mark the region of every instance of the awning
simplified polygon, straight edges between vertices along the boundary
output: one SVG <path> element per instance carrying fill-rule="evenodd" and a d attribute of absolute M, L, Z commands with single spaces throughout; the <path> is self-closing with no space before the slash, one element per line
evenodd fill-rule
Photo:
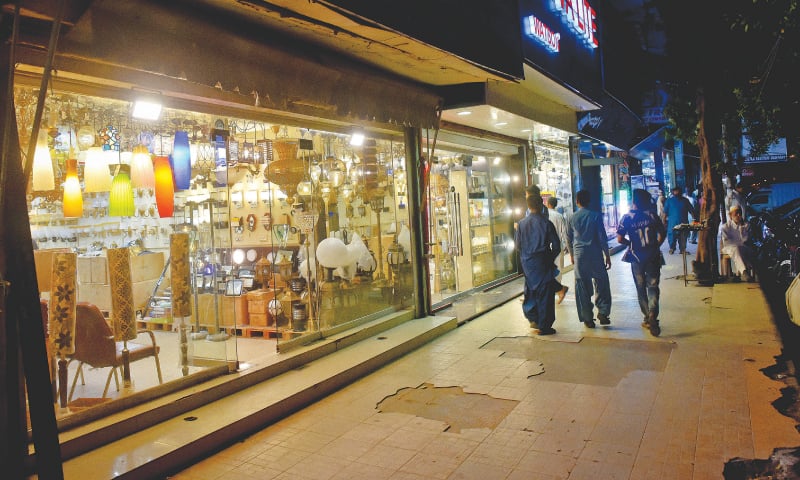
<path fill-rule="evenodd" d="M 642 159 L 649 157 L 654 151 L 661 149 L 666 141 L 666 126 L 662 126 L 648 135 L 629 149 L 629 154 L 637 158 Z"/>
<path fill-rule="evenodd" d="M 224 22 L 202 11 L 177 7 L 173 2 L 145 2 L 129 0 L 103 0 L 93 2 L 88 11 L 61 36 L 53 69 L 142 86 L 149 89 L 188 95 L 206 95 L 210 87 L 228 100 L 235 96 L 242 104 L 301 115 L 339 120 L 343 122 L 373 122 L 430 128 L 438 126 L 439 96 L 422 86 L 325 50 L 248 25 L 236 25 L 226 28 Z M 24 38 L 24 44 L 33 48 L 19 48 L 19 62 L 41 66 L 44 56 L 40 38 Z"/>

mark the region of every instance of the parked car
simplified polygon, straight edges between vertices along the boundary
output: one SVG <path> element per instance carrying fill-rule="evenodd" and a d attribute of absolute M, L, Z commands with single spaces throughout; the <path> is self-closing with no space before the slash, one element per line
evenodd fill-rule
<path fill-rule="evenodd" d="M 751 216 L 757 214 L 767 209 L 773 209 L 786 204 L 792 200 L 800 197 L 800 182 L 788 182 L 786 183 L 775 183 L 755 190 L 747 196 L 748 212 Z"/>

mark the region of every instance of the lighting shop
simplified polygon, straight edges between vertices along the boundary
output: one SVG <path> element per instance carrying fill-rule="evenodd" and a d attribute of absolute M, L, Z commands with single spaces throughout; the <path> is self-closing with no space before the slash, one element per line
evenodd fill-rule
<path fill-rule="evenodd" d="M 37 52 L 24 52 L 15 76 L 14 97 L 20 145 L 27 145 L 34 134 L 37 146 L 27 204 L 44 319 L 51 340 L 49 356 L 60 421 L 118 398 L 141 398 L 173 391 L 318 339 L 398 311 L 414 319 L 416 289 L 411 259 L 414 224 L 410 213 L 407 171 L 419 146 L 410 126 L 430 128 L 436 124 L 437 95 L 341 61 L 328 67 L 265 46 L 273 62 L 286 61 L 282 70 L 266 61 L 224 88 L 209 79 L 239 68 L 235 58 L 222 59 L 200 72 L 189 72 L 192 82 L 150 71 L 129 58 L 93 59 L 80 43 L 67 43 L 45 93 L 41 129 L 32 135 L 32 122 L 39 99 L 42 60 Z M 280 84 L 285 97 L 258 98 L 257 89 Z M 316 80 L 316 90 L 291 85 L 293 75 Z M 218 37 L 244 49 L 242 38 L 219 30 Z M 254 94 L 242 95 L 237 88 L 248 82 Z M 192 48 L 192 42 L 183 39 L 173 48 Z M 117 70 L 104 68 L 103 60 L 121 65 Z M 359 91 L 360 102 L 350 104 L 352 91 Z"/>

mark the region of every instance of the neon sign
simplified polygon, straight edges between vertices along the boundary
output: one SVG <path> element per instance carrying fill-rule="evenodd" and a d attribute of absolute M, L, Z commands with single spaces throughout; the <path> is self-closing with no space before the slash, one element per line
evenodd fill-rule
<path fill-rule="evenodd" d="M 553 8 L 555 12 L 561 15 L 563 20 L 576 34 L 583 42 L 587 47 L 593 49 L 598 48 L 598 41 L 596 35 L 596 22 L 595 24 L 596 13 L 587 0 L 553 0 Z"/>
<path fill-rule="evenodd" d="M 554 32 L 544 23 L 532 14 L 524 19 L 525 33 L 533 37 L 545 46 L 550 51 L 557 54 L 560 50 L 560 34 Z"/>

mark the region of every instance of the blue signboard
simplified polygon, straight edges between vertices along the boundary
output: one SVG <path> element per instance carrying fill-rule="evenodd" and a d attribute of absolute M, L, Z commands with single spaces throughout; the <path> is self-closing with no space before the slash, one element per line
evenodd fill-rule
<path fill-rule="evenodd" d="M 597 103 L 602 99 L 601 50 L 603 46 L 596 8 L 597 0 L 521 0 L 520 5 L 523 36 L 523 54 L 527 63 L 541 72 Z"/>

